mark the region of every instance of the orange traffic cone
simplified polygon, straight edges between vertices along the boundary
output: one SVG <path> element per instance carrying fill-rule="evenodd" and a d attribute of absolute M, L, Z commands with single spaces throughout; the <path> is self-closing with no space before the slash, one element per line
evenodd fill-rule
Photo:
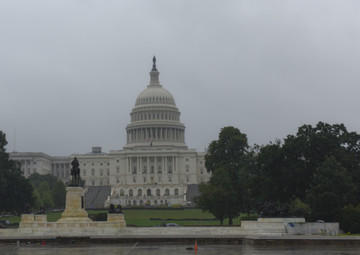
<path fill-rule="evenodd" d="M 198 250 L 197 241 L 195 239 L 195 245 L 194 249 L 197 251 Z"/>

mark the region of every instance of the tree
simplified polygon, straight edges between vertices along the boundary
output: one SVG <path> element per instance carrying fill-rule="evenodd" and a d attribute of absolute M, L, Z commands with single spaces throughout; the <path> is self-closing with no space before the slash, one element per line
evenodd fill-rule
<path fill-rule="evenodd" d="M 54 203 L 53 199 L 48 182 L 44 181 L 36 188 L 37 193 L 39 194 L 41 203 L 41 207 L 46 208 L 54 208 Z"/>
<path fill-rule="evenodd" d="M 321 188 L 317 185 L 322 183 L 323 179 L 319 178 L 319 173 L 324 177 L 333 173 L 335 168 L 336 176 L 342 176 L 344 182 L 354 184 L 357 188 L 360 184 L 360 135 L 354 132 L 348 132 L 343 124 L 336 124 L 332 125 L 320 122 L 314 126 L 306 125 L 300 126 L 296 135 L 288 135 L 282 142 L 278 140 L 276 143 L 267 145 L 261 147 L 255 158 L 255 171 L 253 171 L 253 195 L 257 201 L 277 203 L 279 206 L 289 204 L 296 199 L 310 205 L 311 213 L 322 212 L 326 213 L 326 210 L 320 210 L 315 203 L 310 203 L 310 192 L 313 194 L 311 201 L 315 201 L 316 190 Z M 360 189 L 350 189 L 346 196 L 360 198 Z M 324 163 L 332 158 L 330 162 L 337 164 L 330 167 L 329 162 Z M 326 195 L 334 194 L 331 188 Z M 315 217 L 325 218 L 318 214 Z M 340 168 L 347 171 L 340 171 Z M 359 198 L 355 202 L 359 203 Z M 329 215 L 323 215 L 329 217 Z"/>
<path fill-rule="evenodd" d="M 5 146 L 7 145 L 6 136 L 1 130 L 0 133 L 0 199 L 0 211 L 13 211 L 22 212 L 25 208 L 25 204 L 33 204 L 33 199 L 32 194 L 33 190 L 30 183 L 22 174 L 19 163 L 9 158 L 9 154 L 6 151 Z"/>
<path fill-rule="evenodd" d="M 65 202 L 66 192 L 64 183 L 60 180 L 57 180 L 54 184 L 51 191 L 54 204 L 55 208 L 64 208 L 65 206 Z"/>
<path fill-rule="evenodd" d="M 49 174 L 41 175 L 37 173 L 33 173 L 33 174 L 29 176 L 29 179 L 35 188 L 34 196 L 36 200 L 35 207 L 37 210 L 41 207 L 50 208 L 64 208 L 65 204 L 65 200 L 66 194 L 65 184 L 54 176 Z M 46 182 L 46 187 L 44 186 Z M 45 192 L 48 194 L 43 194 Z"/>
<path fill-rule="evenodd" d="M 340 219 L 341 209 L 346 205 L 356 203 L 356 187 L 352 182 L 351 177 L 347 172 L 347 170 L 338 163 L 334 157 L 328 157 L 324 162 L 321 167 L 317 169 L 312 180 L 310 187 L 306 192 L 306 197 L 311 209 L 311 215 L 313 220 L 320 219 L 327 221 L 337 221 Z"/>
<path fill-rule="evenodd" d="M 205 165 L 208 171 L 212 173 L 212 175 L 209 182 L 200 185 L 200 191 L 201 195 L 197 199 L 199 207 L 214 214 L 222 222 L 224 218 L 229 218 L 229 224 L 233 225 L 233 219 L 239 215 L 243 206 L 247 205 L 246 196 L 247 187 L 243 186 L 244 182 L 241 179 L 242 176 L 241 171 L 243 171 L 245 166 L 244 162 L 248 147 L 246 135 L 241 133 L 239 129 L 232 127 L 225 127 L 221 129 L 218 140 L 211 142 L 205 156 Z"/>

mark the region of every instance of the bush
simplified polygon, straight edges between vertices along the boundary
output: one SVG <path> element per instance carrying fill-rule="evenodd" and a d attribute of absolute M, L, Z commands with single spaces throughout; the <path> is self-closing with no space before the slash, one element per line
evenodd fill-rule
<path fill-rule="evenodd" d="M 240 222 L 243 221 L 257 221 L 258 219 L 258 215 L 256 214 L 252 214 L 250 215 L 244 215 L 240 216 Z"/>
<path fill-rule="evenodd" d="M 345 206 L 341 211 L 340 228 L 345 232 L 356 233 L 360 233 L 360 204 L 359 204 L 355 207 L 352 205 Z"/>
<path fill-rule="evenodd" d="M 89 217 L 94 221 L 107 221 L 107 213 L 100 213 L 96 214 L 90 214 Z"/>
<path fill-rule="evenodd" d="M 299 198 L 296 198 L 291 202 L 290 207 L 290 214 L 291 216 L 304 217 L 308 217 L 310 214 L 310 206 L 301 201 Z"/>

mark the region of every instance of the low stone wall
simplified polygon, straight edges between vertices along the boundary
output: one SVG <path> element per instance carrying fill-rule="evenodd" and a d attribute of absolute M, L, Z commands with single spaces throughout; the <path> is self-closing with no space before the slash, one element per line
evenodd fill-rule
<path fill-rule="evenodd" d="M 48 235 L 55 236 L 81 236 L 104 235 L 116 235 L 121 229 L 127 227 L 124 219 L 124 215 L 120 214 L 108 214 L 108 221 L 92 221 L 88 218 L 82 221 L 81 220 L 71 221 L 71 217 L 69 218 L 61 219 L 57 222 L 48 222 L 46 216 L 47 215 L 40 215 L 26 214 L 22 216 L 18 231 L 19 235 L 44 236 Z"/>
<path fill-rule="evenodd" d="M 292 223 L 305 223 L 305 218 L 301 217 L 293 217 L 289 218 L 285 217 L 287 218 L 258 218 L 257 222 L 281 222 L 285 224 Z"/>
<path fill-rule="evenodd" d="M 288 235 L 338 235 L 339 233 L 339 223 L 317 223 L 311 222 L 313 223 L 288 223 L 286 226 L 286 230 Z"/>
<path fill-rule="evenodd" d="M 8 229 L 0 230 L 0 238 L 7 238 L 12 236 L 25 237 L 97 237 L 134 238 L 182 238 L 186 237 L 195 238 L 201 237 L 212 238 L 220 238 L 224 237 L 237 238 L 248 235 L 265 236 L 305 235 L 337 235 L 339 232 L 339 223 L 286 223 L 290 221 L 302 221 L 302 219 L 286 218 L 279 219 L 279 218 L 274 219 L 266 218 L 266 220 L 254 221 L 242 221 L 241 227 L 218 226 L 210 227 L 127 227 L 124 218 L 123 214 L 108 214 L 108 221 L 92 221 L 89 219 L 82 221 L 71 221 L 71 217 L 64 221 L 52 222 L 47 222 L 46 215 L 38 215 L 29 214 L 23 215 L 18 229 Z"/>
<path fill-rule="evenodd" d="M 248 221 L 242 221 L 241 224 L 241 229 L 242 227 L 244 233 L 248 234 L 265 235 L 284 235 L 286 234 L 286 230 L 285 226 L 283 222 L 268 222 Z"/>

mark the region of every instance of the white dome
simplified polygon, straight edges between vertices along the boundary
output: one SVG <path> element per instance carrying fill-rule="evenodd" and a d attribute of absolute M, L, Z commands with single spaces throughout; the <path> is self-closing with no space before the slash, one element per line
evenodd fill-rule
<path fill-rule="evenodd" d="M 173 97 L 170 92 L 165 89 L 160 85 L 159 84 L 155 85 L 151 84 L 152 85 L 148 85 L 148 87 L 140 93 L 136 100 L 135 106 L 137 106 L 147 104 L 168 104 L 175 105 L 175 101 Z"/>
<path fill-rule="evenodd" d="M 127 145 L 124 147 L 128 149 L 135 148 L 148 148 L 149 146 L 167 148 L 187 148 L 185 144 L 185 126 L 180 121 L 180 112 L 176 106 L 174 98 L 169 91 L 163 88 L 159 81 L 159 72 L 157 71 L 155 63 L 156 59 L 154 57 L 153 62 L 153 68 L 150 73 L 150 83 L 145 90 L 140 93 L 136 100 L 135 105 L 130 114 L 131 118 L 131 123 L 127 125 Z"/>

